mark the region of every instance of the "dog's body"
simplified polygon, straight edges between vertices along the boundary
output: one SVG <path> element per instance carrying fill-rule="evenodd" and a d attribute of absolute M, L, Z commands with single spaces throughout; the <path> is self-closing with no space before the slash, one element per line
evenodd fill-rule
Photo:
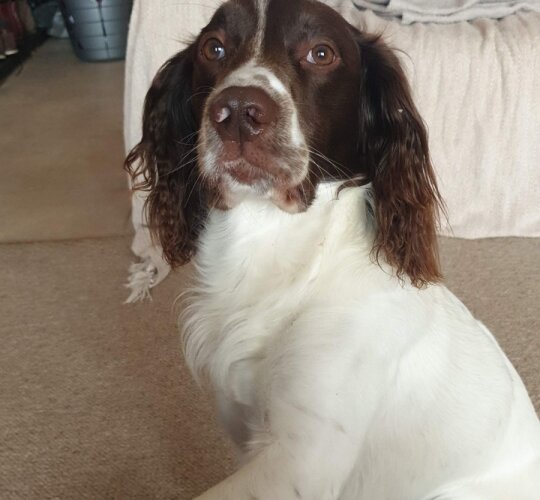
<path fill-rule="evenodd" d="M 201 496 L 203 500 L 327 500 L 532 500 L 540 498 L 540 424 L 521 380 L 486 328 L 440 283 L 435 232 L 439 196 L 429 158 L 426 135 L 398 61 L 379 38 L 360 33 L 329 8 L 310 0 L 233 0 L 223 6 L 193 44 L 162 67 L 146 99 L 142 141 L 131 153 L 126 163 L 149 191 L 149 222 L 171 264 L 182 264 L 195 256 L 197 279 L 182 319 L 187 360 L 194 373 L 213 386 L 223 422 L 243 454 L 243 465 L 236 473 Z"/>
<path fill-rule="evenodd" d="M 409 285 L 397 286 L 394 277 L 369 259 L 373 238 L 365 209 L 365 188 L 345 189 L 336 200 L 334 185 L 321 186 L 316 201 L 305 214 L 286 214 L 268 202 L 246 202 L 229 212 L 212 212 L 196 258 L 199 280 L 191 307 L 181 324 L 187 332 L 186 357 L 195 373 L 209 373 L 219 403 L 222 420 L 233 438 L 249 458 L 243 469 L 201 499 L 335 499 L 358 500 L 432 499 L 533 500 L 540 495 L 540 435 L 538 421 L 521 380 L 490 334 L 444 286 L 434 285 L 421 290 Z"/>

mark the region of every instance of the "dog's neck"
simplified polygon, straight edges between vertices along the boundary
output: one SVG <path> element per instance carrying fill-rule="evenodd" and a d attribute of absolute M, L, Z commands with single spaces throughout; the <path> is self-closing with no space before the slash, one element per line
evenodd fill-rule
<path fill-rule="evenodd" d="M 394 280 L 371 260 L 373 229 L 368 208 L 369 187 L 347 188 L 338 193 L 339 183 L 326 183 L 319 186 L 316 199 L 306 212 L 292 215 L 282 211 L 267 200 L 247 200 L 229 211 L 211 211 L 206 229 L 202 234 L 195 263 L 197 270 L 197 285 L 193 288 L 191 297 L 192 305 L 180 322 L 185 334 L 186 358 L 194 373 L 209 372 L 214 385 L 227 384 L 232 364 L 254 358 L 269 335 L 279 334 L 287 322 L 294 321 L 294 315 L 304 307 L 313 307 L 317 301 L 329 301 L 328 290 L 342 290 L 344 302 L 351 296 L 359 297 L 358 289 L 371 293 L 378 288 L 395 286 Z M 351 273 L 358 277 L 357 282 L 350 279 Z M 355 290 L 346 290 L 352 283 Z"/>
<path fill-rule="evenodd" d="M 363 254 L 369 253 L 373 240 L 373 225 L 368 208 L 369 187 L 349 188 L 338 193 L 339 183 L 323 183 L 318 186 L 316 199 L 306 212 L 291 215 L 278 208 L 270 200 L 256 199 L 247 199 L 233 209 L 225 211 L 215 210 L 211 212 L 206 229 L 201 236 L 197 262 L 200 268 L 216 267 L 211 274 L 213 280 L 224 269 L 245 268 L 246 275 L 242 279 L 245 285 L 253 278 L 253 282 L 246 286 L 252 294 L 258 283 L 263 287 L 280 286 L 277 282 L 297 281 L 306 269 L 314 267 L 316 262 L 327 256 L 333 258 L 335 252 L 341 252 L 343 247 L 352 246 Z"/>

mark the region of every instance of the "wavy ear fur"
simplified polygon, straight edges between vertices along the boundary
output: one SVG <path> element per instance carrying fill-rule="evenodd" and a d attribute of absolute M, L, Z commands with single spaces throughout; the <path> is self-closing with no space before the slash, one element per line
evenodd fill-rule
<path fill-rule="evenodd" d="M 188 262 L 194 253 L 196 240 L 203 224 L 206 212 L 202 189 L 197 181 L 196 148 L 198 127 L 190 102 L 192 91 L 193 55 L 191 47 L 172 58 L 162 66 L 154 79 L 145 99 L 143 118 L 142 140 L 131 150 L 125 161 L 125 168 L 132 176 L 134 183 L 133 189 L 148 190 L 146 205 L 147 221 L 153 237 L 159 240 L 166 260 L 173 267 Z"/>
<path fill-rule="evenodd" d="M 441 280 L 436 235 L 439 210 L 442 204 L 429 156 L 427 134 L 421 118 L 412 100 L 411 93 L 406 77 L 395 54 L 377 37 L 369 37 L 358 33 L 358 42 L 360 52 L 362 73 L 359 108 L 359 148 L 363 163 L 367 169 L 374 193 L 374 209 L 377 228 L 373 252 L 377 259 L 382 255 L 400 277 L 407 275 L 415 286 L 420 287 Z"/>

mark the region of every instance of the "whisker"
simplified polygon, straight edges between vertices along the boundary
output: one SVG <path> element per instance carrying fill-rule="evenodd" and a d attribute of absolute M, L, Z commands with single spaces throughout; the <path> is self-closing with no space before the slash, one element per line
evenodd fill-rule
<path fill-rule="evenodd" d="M 317 168 L 322 177 L 331 177 L 329 173 L 320 165 L 312 158 L 311 161 Z"/>
<path fill-rule="evenodd" d="M 329 158 L 325 155 L 319 151 L 312 147 L 310 149 L 308 146 L 308 152 L 309 152 L 317 156 L 326 161 L 342 174 L 346 176 L 350 175 L 345 171 L 346 167 L 338 162 Z"/>
<path fill-rule="evenodd" d="M 197 151 L 198 145 L 196 144 L 191 148 L 179 159 L 177 163 L 182 163 L 186 158 L 192 154 Z"/>
<path fill-rule="evenodd" d="M 180 164 L 176 167 L 170 171 L 166 173 L 167 176 L 171 175 L 185 167 L 193 163 L 197 162 L 199 158 L 197 154 L 196 156 L 188 161 L 184 162 Z"/>
<path fill-rule="evenodd" d="M 188 103 L 195 97 L 201 95 L 208 95 L 215 89 L 212 87 L 206 87 L 210 90 L 202 90 L 198 92 L 192 94 L 186 101 Z"/>
<path fill-rule="evenodd" d="M 336 177 L 329 174 L 328 170 L 324 169 L 320 163 L 316 162 L 313 156 L 319 157 L 321 159 L 325 161 L 335 168 L 343 177 L 348 178 L 350 177 L 350 173 L 345 170 L 345 166 L 329 158 L 311 146 L 306 148 L 301 148 L 301 150 L 310 153 L 311 157 L 311 161 L 324 173 L 331 178 Z"/>
<path fill-rule="evenodd" d="M 193 139 L 198 134 L 198 130 L 184 137 L 180 140 L 175 140 L 176 143 L 181 145 L 190 146 L 194 146 L 194 142 L 190 139 Z"/>
<path fill-rule="evenodd" d="M 197 171 L 197 176 L 189 193 L 186 199 L 186 203 L 189 202 L 190 199 L 197 185 L 197 184 L 201 179 L 202 174 L 200 170 Z"/>

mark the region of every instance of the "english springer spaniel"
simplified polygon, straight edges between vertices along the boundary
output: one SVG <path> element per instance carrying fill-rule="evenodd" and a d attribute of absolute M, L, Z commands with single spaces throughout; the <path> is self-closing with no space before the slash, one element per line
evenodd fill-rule
<path fill-rule="evenodd" d="M 212 385 L 221 419 L 243 456 L 236 473 L 197 498 L 207 500 L 400 500 L 531 500 L 540 498 L 540 424 L 522 381 L 488 330 L 441 283 L 436 244 L 437 216 L 441 202 L 429 156 L 426 132 L 397 58 L 381 39 L 355 29 L 330 7 L 313 0 L 232 0 L 223 4 L 193 43 L 161 67 L 146 97 L 142 139 L 125 160 L 140 189 L 148 189 L 147 218 L 168 262 L 175 267 L 193 259 L 197 275 L 181 320 L 187 362 L 197 378 Z"/>

